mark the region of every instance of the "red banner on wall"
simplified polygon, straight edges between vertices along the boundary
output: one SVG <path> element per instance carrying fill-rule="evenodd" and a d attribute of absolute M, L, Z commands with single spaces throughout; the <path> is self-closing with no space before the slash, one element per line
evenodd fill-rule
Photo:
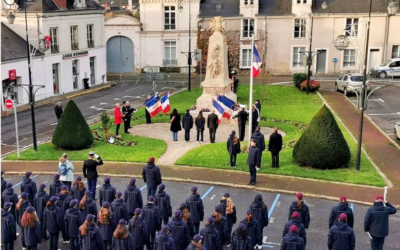
<path fill-rule="evenodd" d="M 16 70 L 17 69 L 12 69 L 14 70 L 9 70 L 9 80 L 12 81 L 17 79 Z"/>

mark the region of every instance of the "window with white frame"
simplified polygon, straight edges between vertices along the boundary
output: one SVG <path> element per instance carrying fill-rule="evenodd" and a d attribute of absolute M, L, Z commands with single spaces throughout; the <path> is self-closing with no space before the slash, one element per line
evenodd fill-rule
<path fill-rule="evenodd" d="M 58 53 L 59 51 L 58 34 L 58 28 L 56 27 L 52 27 L 54 28 L 50 28 L 51 46 L 51 53 Z"/>
<path fill-rule="evenodd" d="M 356 65 L 356 50 L 354 49 L 345 49 L 343 52 L 343 67 L 355 67 Z"/>
<path fill-rule="evenodd" d="M 292 66 L 293 68 L 298 67 L 304 67 L 304 54 L 300 53 L 305 51 L 305 47 L 293 47 L 293 53 Z"/>
<path fill-rule="evenodd" d="M 251 49 L 242 49 L 242 53 L 241 62 L 240 64 L 241 68 L 250 68 L 252 64 L 251 61 Z"/>
<path fill-rule="evenodd" d="M 359 19 L 357 18 L 347 18 L 346 20 L 345 35 L 348 36 L 352 37 L 356 37 L 358 36 L 359 28 Z"/>
<path fill-rule="evenodd" d="M 393 45 L 392 50 L 392 58 L 400 58 L 400 45 Z"/>
<path fill-rule="evenodd" d="M 93 30 L 93 24 L 88 24 L 87 27 L 87 44 L 88 48 L 93 48 L 94 46 Z"/>
<path fill-rule="evenodd" d="M 71 43 L 71 49 L 74 50 L 78 50 L 79 48 L 78 31 L 78 26 L 76 25 L 70 27 Z"/>
<path fill-rule="evenodd" d="M 306 36 L 306 19 L 300 18 L 293 20 L 295 21 L 294 32 L 294 38 L 305 38 Z"/>
<path fill-rule="evenodd" d="M 165 41 L 164 44 L 164 56 L 163 65 L 166 66 L 177 66 L 176 51 L 176 41 Z"/>
<path fill-rule="evenodd" d="M 176 26 L 175 17 L 176 13 L 175 12 L 175 6 L 165 6 L 164 9 L 164 29 L 167 30 L 175 30 Z"/>
<path fill-rule="evenodd" d="M 243 19 L 243 38 L 250 38 L 254 32 L 254 19 Z"/>
<path fill-rule="evenodd" d="M 244 0 L 244 4 L 247 5 L 253 5 L 254 4 L 254 0 Z"/>

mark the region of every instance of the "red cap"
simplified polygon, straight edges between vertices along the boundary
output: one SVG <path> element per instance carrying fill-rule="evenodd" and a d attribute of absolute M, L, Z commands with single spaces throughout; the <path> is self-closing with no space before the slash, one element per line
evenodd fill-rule
<path fill-rule="evenodd" d="M 339 216 L 339 219 L 342 220 L 347 220 L 347 215 L 345 213 L 341 213 Z"/>
<path fill-rule="evenodd" d="M 378 195 L 377 197 L 376 195 L 376 200 L 384 200 L 384 197 L 382 195 Z"/>
<path fill-rule="evenodd" d="M 300 192 L 296 194 L 297 199 L 298 198 L 302 198 L 303 196 L 304 195 Z"/>
<path fill-rule="evenodd" d="M 299 213 L 297 212 L 293 212 L 291 216 L 293 218 L 299 218 Z"/>
<path fill-rule="evenodd" d="M 297 232 L 298 230 L 297 226 L 293 225 L 292 225 L 289 230 L 289 232 Z"/>
<path fill-rule="evenodd" d="M 149 160 L 149 162 L 154 162 L 155 161 L 154 157 L 150 157 Z"/>
<path fill-rule="evenodd" d="M 340 199 L 340 201 L 347 201 L 347 197 L 345 196 L 341 196 Z"/>

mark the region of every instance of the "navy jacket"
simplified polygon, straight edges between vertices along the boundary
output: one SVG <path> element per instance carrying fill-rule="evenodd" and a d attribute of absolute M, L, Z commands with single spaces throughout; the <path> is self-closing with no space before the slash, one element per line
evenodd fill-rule
<path fill-rule="evenodd" d="M 116 198 L 111 204 L 111 210 L 113 214 L 113 223 L 117 226 L 120 219 L 124 219 L 125 221 L 129 221 L 129 216 L 128 212 L 127 207 L 123 199 L 118 199 Z"/>
<path fill-rule="evenodd" d="M 192 194 L 186 199 L 187 207 L 191 215 L 191 219 L 192 223 L 200 223 L 204 218 L 204 208 L 202 199 L 201 199 L 199 194 L 195 193 L 197 194 Z"/>
<path fill-rule="evenodd" d="M 155 204 L 159 209 L 160 214 L 160 218 L 168 218 L 172 216 L 172 209 L 171 205 L 170 196 L 164 191 L 159 191 L 155 196 Z"/>
<path fill-rule="evenodd" d="M 234 140 L 236 136 L 229 136 L 228 140 L 227 141 L 227 150 L 230 155 L 236 155 L 241 152 L 241 147 L 239 139 L 237 139 L 237 143 L 235 144 L 234 145 Z"/>
<path fill-rule="evenodd" d="M 3 193 L 6 189 L 7 182 L 5 181 L 3 177 L 1 177 L 1 193 Z"/>
<path fill-rule="evenodd" d="M 182 120 L 182 128 L 185 130 L 191 130 L 189 129 L 193 128 L 193 118 L 189 113 L 185 113 Z"/>
<path fill-rule="evenodd" d="M 182 219 L 184 219 L 184 213 L 186 213 L 186 210 L 188 214 L 189 212 L 189 216 L 190 217 L 186 218 L 186 221 L 189 231 L 190 236 L 192 239 L 195 234 L 194 230 L 194 226 L 190 216 L 190 212 L 186 209 L 188 208 L 183 208 L 185 209 L 178 209 L 181 211 L 182 215 Z"/>
<path fill-rule="evenodd" d="M 142 214 L 144 221 L 146 221 L 148 233 L 155 233 L 156 231 L 160 231 L 161 228 L 159 211 L 158 207 L 153 204 L 148 203 L 143 207 Z"/>
<path fill-rule="evenodd" d="M 355 235 L 353 229 L 348 226 L 346 222 L 339 222 L 339 223 L 332 227 L 329 232 L 328 237 L 328 249 L 337 250 L 354 250 L 355 248 L 355 241 L 356 243 Z"/>
<path fill-rule="evenodd" d="M 289 234 L 284 237 L 283 237 L 280 250 L 305 250 L 303 239 L 298 236 L 297 233 L 289 233 Z"/>
<path fill-rule="evenodd" d="M 79 190 L 79 186 L 78 188 L 75 184 L 75 186 L 72 186 L 71 189 L 70 193 L 73 199 L 77 199 L 80 202 L 83 197 L 86 190 L 87 190 L 86 187 L 81 191 Z"/>
<path fill-rule="evenodd" d="M 296 211 L 299 213 L 301 222 L 304 226 L 307 230 L 308 229 L 310 221 L 310 214 L 308 206 L 302 201 L 301 200 L 302 205 L 302 209 L 300 210 L 298 210 L 298 203 L 297 201 L 293 201 L 289 209 L 289 213 L 288 220 L 292 219 L 291 218 L 292 213 Z"/>
<path fill-rule="evenodd" d="M 137 248 L 141 248 L 145 246 L 150 246 L 149 233 L 147 230 L 147 225 L 145 221 L 143 220 L 142 216 L 138 216 L 135 222 L 135 224 L 133 224 L 133 217 L 129 222 L 129 232 L 131 233 L 133 242 L 133 247 Z"/>
<path fill-rule="evenodd" d="M 113 237 L 112 240 L 112 249 L 115 250 L 134 250 L 133 243 L 133 237 L 129 232 L 129 234 L 128 238 L 124 239 L 117 239 Z"/>
<path fill-rule="evenodd" d="M 103 248 L 103 242 L 100 234 L 99 229 L 94 223 L 88 223 L 87 226 L 87 233 L 86 235 L 82 235 L 80 229 L 79 232 L 79 242 L 82 250 L 98 250 Z"/>
<path fill-rule="evenodd" d="M 238 231 L 234 231 L 232 235 L 231 243 L 231 249 L 234 250 L 252 250 L 251 240 L 249 236 L 248 235 L 245 239 Z"/>
<path fill-rule="evenodd" d="M 384 207 L 383 202 L 374 202 L 374 206 L 369 208 L 365 216 L 364 223 L 364 228 L 365 232 L 369 232 L 373 237 L 386 237 L 389 233 L 389 215 L 397 213 L 395 206 L 394 208 L 388 201 Z"/>
<path fill-rule="evenodd" d="M 332 208 L 331 211 L 329 219 L 329 228 L 330 228 L 335 225 L 339 224 L 338 218 L 341 213 L 345 213 L 347 216 L 347 223 L 349 227 L 353 228 L 354 222 L 354 217 L 352 209 L 350 208 L 348 203 L 346 202 L 340 202 L 340 203 Z"/>
<path fill-rule="evenodd" d="M 161 175 L 160 170 L 154 163 L 149 163 L 143 168 L 142 175 L 143 179 L 145 183 L 146 183 L 148 188 L 157 188 L 158 185 L 162 183 L 162 179 Z"/>
<path fill-rule="evenodd" d="M 16 205 L 18 202 L 18 195 L 15 193 L 14 192 L 13 188 L 6 188 L 6 190 L 2 192 L 1 199 L 1 201 L 2 207 L 5 202 L 9 202 L 13 203 L 10 213 L 14 215 L 15 218 L 17 218 L 16 209 Z"/>
<path fill-rule="evenodd" d="M 70 237 L 79 237 L 79 228 L 83 223 L 83 221 L 81 219 L 81 213 L 79 209 L 80 208 L 71 208 L 67 210 L 66 211 L 64 217 L 64 222 L 65 228 L 68 233 Z"/>
<path fill-rule="evenodd" d="M 127 188 L 124 193 L 124 202 L 125 202 L 127 207 L 128 213 L 133 214 L 136 208 L 141 208 L 141 210 L 143 206 L 143 202 L 142 195 L 140 189 L 135 186 L 137 185 L 128 185 Z"/>
<path fill-rule="evenodd" d="M 173 238 L 176 250 L 185 250 L 191 241 L 188 227 L 186 222 L 185 222 L 180 218 L 173 217 L 171 221 L 167 222 L 170 229 L 170 236 Z"/>
<path fill-rule="evenodd" d="M 247 218 L 241 221 L 242 224 L 243 222 L 246 226 L 247 231 L 249 236 L 251 239 L 251 244 L 253 248 L 258 244 L 260 243 L 261 245 L 263 236 L 261 235 L 263 234 L 262 227 L 261 229 L 257 220 L 253 218 L 248 224 L 248 222 Z"/>
<path fill-rule="evenodd" d="M 173 239 L 166 233 L 162 231 L 156 236 L 154 246 L 154 250 L 175 250 L 175 247 Z"/>
<path fill-rule="evenodd" d="M 33 200 L 35 195 L 37 192 L 37 186 L 35 182 L 32 179 L 24 177 L 22 182 L 21 185 L 21 193 L 24 192 L 28 194 L 28 199 L 31 204 L 33 204 Z"/>
<path fill-rule="evenodd" d="M 61 218 L 64 218 L 65 212 L 68 208 L 69 210 L 69 204 L 72 199 L 72 197 L 68 194 L 59 194 L 58 197 L 59 197 L 59 201 L 57 202 L 57 206 L 60 208 L 61 212 Z"/>
<path fill-rule="evenodd" d="M 196 117 L 195 121 L 196 129 L 199 130 L 204 131 L 205 127 L 205 119 L 204 117 L 200 119 L 197 119 Z"/>
<path fill-rule="evenodd" d="M 31 206 L 31 203 L 27 200 L 23 200 L 21 203 L 20 210 L 16 209 L 17 219 L 17 223 L 21 228 L 21 220 L 23 215 L 25 211 L 28 206 Z"/>
<path fill-rule="evenodd" d="M 16 222 L 14 217 L 11 212 L 6 210 L 2 208 L 1 211 L 1 238 L 2 242 L 12 242 L 17 239 L 16 232 Z"/>
<path fill-rule="evenodd" d="M 110 203 L 112 203 L 115 197 L 116 191 L 116 189 L 109 184 L 103 184 L 103 185 L 99 190 L 99 203 L 101 207 L 103 203 L 103 202 L 107 201 Z"/>
<path fill-rule="evenodd" d="M 112 236 L 115 229 L 116 229 L 116 225 L 111 220 L 109 224 L 104 224 L 98 223 L 99 230 L 101 237 L 103 241 L 111 241 L 113 236 Z"/>
<path fill-rule="evenodd" d="M 190 245 L 185 249 L 188 250 L 196 250 L 197 249 L 195 245 L 191 243 L 192 244 L 188 244 Z M 208 250 L 203 246 L 202 246 L 202 250 Z"/>
<path fill-rule="evenodd" d="M 267 205 L 260 200 L 254 200 L 252 204 L 251 203 L 250 208 L 253 212 L 253 218 L 255 218 L 258 222 L 261 229 L 262 230 L 265 228 L 263 227 L 267 227 L 269 222 L 268 214 L 268 210 Z"/>
<path fill-rule="evenodd" d="M 268 147 L 268 150 L 274 153 L 277 153 L 281 151 L 282 150 L 283 142 L 282 137 L 277 131 L 276 133 L 272 133 L 270 136 Z"/>
<path fill-rule="evenodd" d="M 22 227 L 21 233 L 22 239 L 26 246 L 37 246 L 37 244 L 41 243 L 42 236 L 41 233 L 41 227 L 38 221 L 35 221 L 34 223 L 34 227 Z"/>
<path fill-rule="evenodd" d="M 65 185 L 60 181 L 54 181 L 52 182 L 54 183 L 50 184 L 49 189 L 49 193 L 50 197 L 55 196 L 56 196 L 60 193 L 62 185 Z"/>
<path fill-rule="evenodd" d="M 53 204 L 45 208 L 44 213 L 44 222 L 49 233 L 57 233 L 64 227 L 63 218 L 61 215 L 61 209 L 57 206 Z"/>
<path fill-rule="evenodd" d="M 219 221 L 216 220 L 216 216 L 213 216 L 215 220 L 214 226 L 215 228 L 218 232 L 218 237 L 219 237 L 222 244 L 228 244 L 227 239 L 228 241 L 229 235 L 227 234 L 229 234 L 227 225 L 227 221 L 225 217 L 222 216 L 221 220 Z"/>
<path fill-rule="evenodd" d="M 39 220 L 43 220 L 43 216 L 44 210 L 48 201 L 49 201 L 50 197 L 44 190 L 39 190 L 39 192 L 35 194 L 35 199 L 34 197 L 33 205 L 36 211 Z"/>
<path fill-rule="evenodd" d="M 97 204 L 96 206 L 96 204 L 91 196 L 87 196 L 86 198 L 85 207 L 84 209 L 80 209 L 81 213 L 81 219 L 82 223 L 86 220 L 86 216 L 89 214 L 91 214 L 95 216 L 95 222 L 98 214 Z"/>
<path fill-rule="evenodd" d="M 255 131 L 253 135 L 252 134 L 252 139 L 255 139 L 257 147 L 261 150 L 261 154 L 263 150 L 264 151 L 266 147 L 265 146 L 265 139 L 263 134 L 259 131 Z"/>
<path fill-rule="evenodd" d="M 261 156 L 260 149 L 257 147 L 251 147 L 250 146 L 248 155 L 247 164 L 250 166 L 256 166 L 260 167 L 261 161 Z"/>
<path fill-rule="evenodd" d="M 304 242 L 304 246 L 306 246 L 306 231 L 303 224 L 301 223 L 300 219 L 293 219 L 287 222 L 286 222 L 282 233 L 282 237 L 283 237 L 289 233 L 290 226 L 295 225 L 298 229 L 299 233 L 299 237 L 301 237 L 302 238 Z"/>
<path fill-rule="evenodd" d="M 220 204 L 222 207 L 222 215 L 226 218 L 227 222 L 227 226 L 228 228 L 232 228 L 233 226 L 233 224 L 235 224 L 237 220 L 236 209 L 235 205 L 233 208 L 233 213 L 229 214 L 226 214 L 226 200 L 222 199 L 221 201 L 220 199 Z"/>
<path fill-rule="evenodd" d="M 97 166 L 103 165 L 104 164 L 102 159 L 100 158 L 102 157 L 98 157 L 96 161 L 96 159 L 91 159 L 85 160 L 83 166 L 83 170 L 84 178 L 86 178 L 90 180 L 93 179 L 97 179 L 98 177 Z"/>
<path fill-rule="evenodd" d="M 203 235 L 202 244 L 207 250 L 222 250 L 223 248 L 223 242 L 220 241 L 220 236 L 219 238 L 218 232 L 214 225 L 208 225 L 201 229 L 200 234 L 202 237 Z"/>

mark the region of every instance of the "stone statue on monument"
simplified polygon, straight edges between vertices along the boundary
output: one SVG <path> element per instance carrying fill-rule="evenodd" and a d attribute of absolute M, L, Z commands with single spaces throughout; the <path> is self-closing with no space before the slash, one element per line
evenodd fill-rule
<path fill-rule="evenodd" d="M 219 47 L 216 43 L 211 54 L 211 57 L 212 61 L 209 66 L 209 70 L 211 71 L 211 78 L 214 79 L 220 74 L 220 68 L 221 70 L 220 63 L 220 62 L 218 58 L 219 56 Z"/>

